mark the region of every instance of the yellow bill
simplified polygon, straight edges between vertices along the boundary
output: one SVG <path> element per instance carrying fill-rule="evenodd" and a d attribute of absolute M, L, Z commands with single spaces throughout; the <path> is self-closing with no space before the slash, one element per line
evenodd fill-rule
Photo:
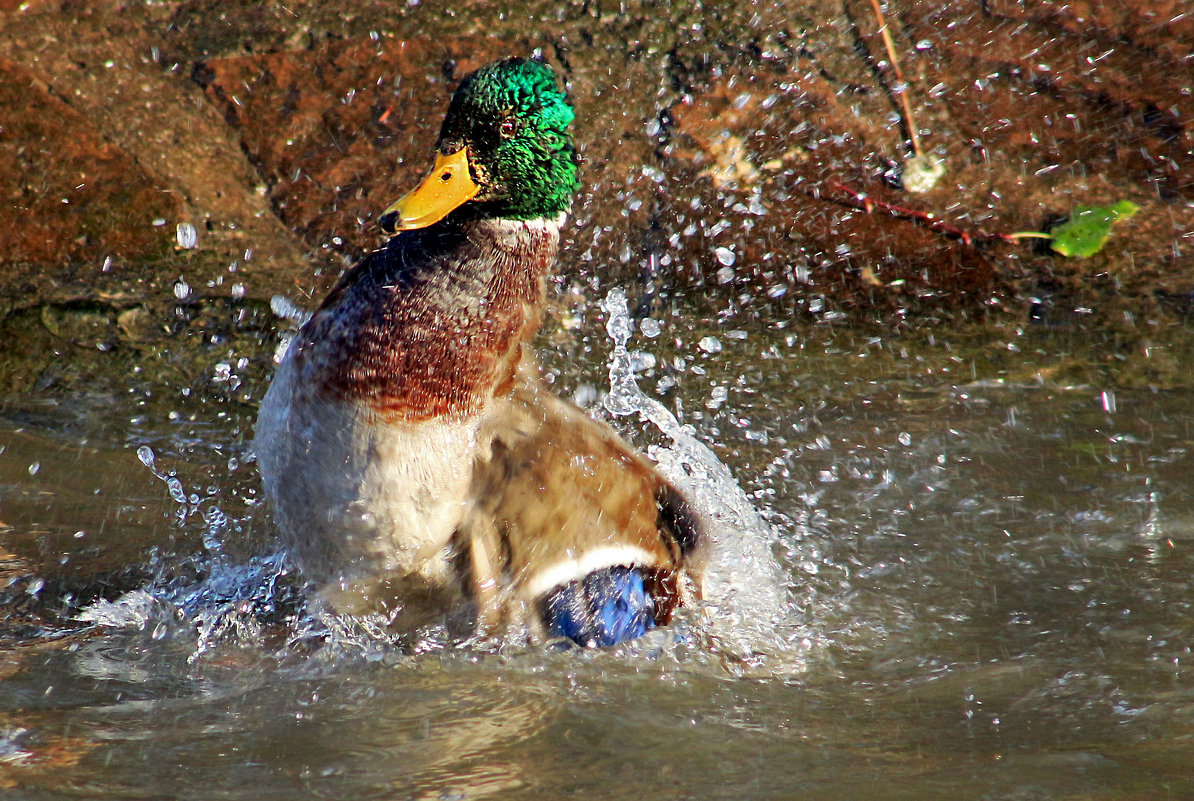
<path fill-rule="evenodd" d="M 469 169 L 467 148 L 463 148 L 449 155 L 437 154 L 433 170 L 415 189 L 401 198 L 384 211 L 379 220 L 383 229 L 389 232 L 403 231 L 427 227 L 441 220 L 451 212 L 475 196 L 481 188 L 472 180 Z"/>

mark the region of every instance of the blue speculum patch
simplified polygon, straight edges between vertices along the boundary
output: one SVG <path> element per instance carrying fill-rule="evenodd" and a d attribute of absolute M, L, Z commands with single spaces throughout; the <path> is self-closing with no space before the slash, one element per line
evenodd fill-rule
<path fill-rule="evenodd" d="M 614 567 L 595 572 L 554 591 L 548 598 L 546 604 L 546 621 L 551 634 L 567 638 L 583 646 L 596 647 L 612 646 L 639 637 L 655 625 L 652 599 L 646 590 L 642 574 L 638 569 L 626 567 Z"/>

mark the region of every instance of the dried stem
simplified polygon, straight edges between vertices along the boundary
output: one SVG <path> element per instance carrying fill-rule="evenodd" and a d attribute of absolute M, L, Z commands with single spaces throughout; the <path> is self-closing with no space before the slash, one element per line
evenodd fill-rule
<path fill-rule="evenodd" d="M 916 126 L 910 102 L 908 98 L 908 90 L 909 86 L 902 74 L 891 35 L 880 5 L 879 0 L 871 0 L 872 7 L 879 24 L 882 38 L 897 81 L 897 85 L 894 90 L 902 105 L 904 118 L 908 131 L 914 155 L 918 157 L 922 156 L 922 151 Z"/>
<path fill-rule="evenodd" d="M 898 218 L 914 220 L 946 235 L 955 237 L 968 246 L 973 244 L 975 240 L 995 240 L 1014 243 L 1024 238 L 1041 238 L 1052 239 L 1051 235 L 1040 232 L 991 233 L 983 230 L 967 231 L 937 218 L 933 213 L 896 205 L 873 199 L 836 181 L 829 181 L 828 186 L 839 193 L 844 194 L 845 198 L 839 197 L 835 200 L 858 208 L 869 214 L 876 210 L 884 211 Z"/>

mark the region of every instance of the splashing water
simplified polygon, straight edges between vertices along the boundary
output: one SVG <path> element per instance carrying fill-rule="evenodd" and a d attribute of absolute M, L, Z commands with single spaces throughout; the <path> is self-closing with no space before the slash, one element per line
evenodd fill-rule
<path fill-rule="evenodd" d="M 125 593 L 114 601 L 97 600 L 80 611 L 75 620 L 108 628 L 151 630 L 155 640 L 187 629 L 198 637 L 191 661 L 200 658 L 220 643 L 248 644 L 262 642 L 263 627 L 277 622 L 302 604 L 294 588 L 281 583 L 292 571 L 284 551 L 237 562 L 223 553 L 223 537 L 241 522 L 194 493 L 188 494 L 181 480 L 172 472 L 159 468 L 154 450 L 145 444 L 136 450 L 137 459 L 166 485 L 168 494 L 178 507 L 173 517 L 181 527 L 194 517 L 202 520 L 205 554 L 188 560 L 182 578 L 167 571 L 142 588 Z"/>
<path fill-rule="evenodd" d="M 112 628 L 144 628 L 150 620 L 160 613 L 158 599 L 145 590 L 133 590 L 122 595 L 115 602 L 104 599 L 96 600 L 78 613 L 75 617 L 76 621 Z"/>
<path fill-rule="evenodd" d="M 285 548 L 242 560 L 225 553 L 224 542 L 230 531 L 240 531 L 243 521 L 228 514 L 197 493 L 189 493 L 174 471 L 161 468 L 153 449 L 144 444 L 136 450 L 137 459 L 165 484 L 168 494 L 178 507 L 173 516 L 180 527 L 202 520 L 204 552 L 184 560 L 185 569 L 163 569 L 155 580 L 112 601 L 101 599 L 86 606 L 74 617 L 77 621 L 105 628 L 149 631 L 154 640 L 170 637 L 195 637 L 195 646 L 187 661 L 195 662 L 223 647 L 265 648 L 272 641 L 279 649 L 274 656 L 319 655 L 321 660 L 334 662 L 343 657 L 373 661 L 398 658 L 412 645 L 388 631 L 382 615 L 357 616 L 329 611 L 297 577 Z M 428 650 L 441 649 L 444 645 L 433 631 L 414 648 Z"/>
<path fill-rule="evenodd" d="M 274 295 L 270 300 L 271 309 L 278 318 L 290 322 L 296 329 L 302 326 L 313 316 L 313 312 L 300 307 L 282 295 Z M 275 365 L 280 364 L 285 355 L 293 336 L 293 332 L 285 332 L 281 337 L 273 355 L 273 361 Z"/>
<path fill-rule="evenodd" d="M 204 546 L 214 554 L 218 554 L 221 547 L 220 532 L 229 524 L 229 518 L 219 507 L 202 505 L 200 496 L 196 493 L 187 494 L 181 480 L 172 472 L 163 472 L 156 466 L 156 456 L 150 446 L 142 445 L 137 450 L 137 458 L 152 472 L 154 476 L 165 483 L 170 497 L 178 506 L 175 516 L 181 526 L 191 515 L 200 514 L 205 522 L 204 538 Z"/>
<path fill-rule="evenodd" d="M 221 645 L 258 647 L 282 637 L 282 654 L 318 653 L 321 659 L 360 658 L 371 661 L 448 647 L 446 632 L 423 632 L 415 643 L 388 632 L 385 619 L 335 614 L 324 608 L 296 579 L 285 550 L 240 561 L 225 554 L 221 538 L 241 522 L 186 488 L 173 471 L 162 468 L 150 446 L 139 447 L 135 455 L 165 486 L 178 508 L 174 516 L 180 526 L 202 521 L 206 553 L 192 559 L 190 579 L 164 574 L 149 585 L 112 601 L 99 601 L 83 610 L 78 619 L 95 625 L 151 631 L 155 639 L 189 633 L 197 639 L 191 661 L 202 658 Z M 633 328 L 624 293 L 614 289 L 602 304 L 609 317 L 607 329 L 614 344 L 609 370 L 611 389 L 604 403 L 611 413 L 621 416 L 637 413 L 671 438 L 671 447 L 654 446 L 648 451 L 664 475 L 687 496 L 708 527 L 709 551 L 702 587 L 701 621 L 694 630 L 682 620 L 668 630 L 668 638 L 647 636 L 629 650 L 642 653 L 671 653 L 679 658 L 702 639 L 721 654 L 729 667 L 758 666 L 771 657 L 794 656 L 783 635 L 794 630 L 782 570 L 768 548 L 775 538 L 723 463 L 659 402 L 643 394 L 633 377 L 647 355 L 626 350 Z M 472 646 L 487 649 L 487 643 L 471 642 Z"/>
<path fill-rule="evenodd" d="M 608 316 L 607 331 L 614 345 L 609 368 L 610 389 L 604 407 L 615 416 L 639 415 L 671 439 L 672 447 L 653 446 L 647 450 L 662 472 L 688 499 L 708 525 L 709 554 L 703 582 L 704 608 L 710 635 L 717 645 L 749 664 L 765 654 L 789 650 L 782 632 L 791 629 L 790 606 L 784 587 L 784 573 L 768 547 L 776 539 L 725 465 L 695 435 L 691 427 L 683 426 L 661 403 L 642 392 L 633 374 L 632 358 L 626 346 L 633 329 L 624 292 L 616 287 L 608 293 L 602 305 Z"/>
<path fill-rule="evenodd" d="M 297 327 L 301 327 L 313 316 L 313 312 L 300 307 L 282 295 L 274 295 L 270 302 L 271 309 L 278 318 L 289 321 Z"/>

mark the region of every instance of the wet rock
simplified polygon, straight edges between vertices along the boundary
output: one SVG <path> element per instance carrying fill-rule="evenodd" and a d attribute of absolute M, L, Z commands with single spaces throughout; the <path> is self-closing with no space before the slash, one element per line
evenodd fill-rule
<path fill-rule="evenodd" d="M 91 121 L 49 92 L 48 84 L 33 72 L 7 60 L 0 60 L 0 123 L 5 135 L 0 151 L 0 175 L 4 176 L 7 212 L 0 216 L 0 258 L 6 263 L 59 266 L 86 263 L 86 274 L 100 273 L 105 258 L 142 259 L 159 257 L 169 250 L 172 231 L 165 228 L 164 220 L 177 218 L 181 203 L 166 191 L 164 182 L 141 167 L 130 153 L 106 140 Z"/>
<path fill-rule="evenodd" d="M 78 8 L 37 3 L 7 18 L 0 40 L 0 57 L 31 80 L 3 81 L 8 92 L 37 92 L 35 105 L 6 103 L 3 115 L 18 115 L 26 108 L 43 112 L 29 116 L 26 153 L 38 154 L 60 183 L 73 178 L 67 172 L 74 159 L 104 157 L 93 166 L 107 170 L 80 191 L 92 193 L 69 210 L 73 219 L 54 224 L 63 209 L 31 209 L 0 234 L 0 270 L 26 278 L 25 283 L 0 280 L 0 307 L 99 295 L 131 301 L 153 297 L 167 287 L 171 276 L 185 271 L 205 294 L 226 294 L 232 284 L 242 284 L 251 297 L 260 285 L 251 255 L 270 263 L 270 283 L 298 269 L 308 275 L 292 236 L 271 212 L 258 187 L 260 182 L 218 113 L 205 102 L 199 90 L 176 65 L 159 63 L 163 8 L 107 3 Z M 39 186 L 38 164 L 27 163 L 18 171 L 0 170 L 0 189 L 16 200 L 27 185 Z M 56 260 L 7 244 L 49 232 Z M 182 254 L 175 234 L 180 222 L 196 227 L 199 247 Z M 76 230 L 85 220 L 91 227 L 87 241 Z M 154 224 L 146 234 L 145 216 Z"/>
<path fill-rule="evenodd" d="M 505 53 L 496 43 L 477 38 L 449 38 L 426 42 L 378 36 L 330 43 L 315 49 L 210 59 L 195 66 L 193 77 L 241 140 L 241 144 L 269 188 L 267 194 L 277 214 L 313 247 L 358 254 L 381 241 L 374 220 L 381 210 L 417 182 L 428 169 L 450 87 L 463 73 Z"/>
<path fill-rule="evenodd" d="M 197 66 L 195 77 L 241 137 L 244 148 L 265 179 L 276 211 L 313 248 L 354 258 L 381 242 L 375 223 L 376 215 L 425 174 L 446 104 L 460 77 L 484 62 L 514 54 L 544 53 L 554 63 L 578 111 L 576 127 L 584 184 L 565 237 L 561 264 L 575 265 L 574 271 L 631 276 L 647 255 L 652 213 L 658 213 L 659 180 L 653 133 L 670 97 L 667 75 L 656 68 L 665 53 L 645 45 L 629 54 L 621 47 L 592 45 L 597 29 L 617 25 L 620 38 L 650 39 L 641 32 L 654 21 L 613 18 L 577 21 L 551 36 L 529 27 L 521 37 L 499 39 L 443 33 L 431 38 L 396 34 L 376 34 L 325 43 L 311 49 L 213 58 Z M 401 26 L 406 35 L 427 25 L 426 19 L 416 19 Z"/>
<path fill-rule="evenodd" d="M 1082 282 L 1109 269 L 1119 276 L 1114 290 L 1150 304 L 1147 275 L 1167 274 L 1172 285 L 1187 288 L 1194 277 L 1174 244 L 1194 223 L 1189 204 L 1193 169 L 1189 123 L 1193 86 L 1185 55 L 1126 40 L 1129 31 L 1153 30 L 1165 16 L 1140 6 L 1135 12 L 1096 15 L 1108 28 L 1083 29 L 1090 15 L 1077 8 L 1058 14 L 1047 5 L 991 4 L 991 13 L 979 14 L 965 4 L 947 4 L 929 14 L 894 14 L 891 19 L 923 145 L 948 163 L 948 177 L 929 194 L 914 196 L 898 188 L 898 164 L 911 153 L 887 57 L 865 4 L 849 8 L 845 32 L 823 25 L 813 33 L 791 30 L 780 38 L 787 46 L 689 72 L 692 88 L 670 109 L 675 138 L 664 150 L 684 177 L 676 184 L 695 186 L 694 206 L 725 209 L 754 204 L 760 210 L 752 224 L 743 219 L 738 240 L 741 257 L 733 280 L 752 287 L 787 291 L 795 279 L 847 302 L 904 304 L 901 295 L 980 310 L 988 301 L 1034 293 L 1042 282 Z M 1142 217 L 1118 232 L 1105 252 L 1091 260 L 1069 262 L 1029 244 L 1001 241 L 999 234 L 1044 229 L 1077 205 L 1108 203 L 1127 198 L 1143 206 Z M 1152 61 L 1159 69 L 1157 81 L 1139 81 L 1140 64 Z M 683 257 L 694 264 L 712 243 L 698 237 L 695 249 Z M 851 64 L 842 35 L 848 31 L 855 42 Z"/>
<path fill-rule="evenodd" d="M 999 272 L 984 250 L 966 245 L 885 213 L 868 213 L 856 196 L 907 203 L 883 183 L 886 162 L 872 144 L 885 138 L 868 123 L 858 119 L 814 68 L 801 73 L 723 78 L 672 108 L 674 138 L 667 150 L 679 178 L 669 218 L 679 221 L 695 217 L 693 236 L 681 237 L 692 280 L 709 271 L 707 254 L 720 246 L 732 246 L 737 254 L 734 284 L 777 297 L 790 293 L 840 296 L 844 302 L 869 304 L 884 294 L 896 300 L 931 297 L 948 305 L 975 300 L 1001 283 Z"/>
<path fill-rule="evenodd" d="M 237 289 L 252 299 L 284 288 L 316 297 L 348 260 L 379 243 L 376 214 L 422 175 L 449 94 L 461 74 L 490 58 L 538 52 L 559 68 L 578 110 L 577 132 L 585 181 L 562 252 L 561 270 L 586 282 L 639 280 L 675 293 L 716 291 L 742 308 L 763 299 L 789 314 L 878 308 L 897 315 L 940 307 L 982 316 L 993 309 L 1028 315 L 1037 295 L 1048 294 L 1054 310 L 1105 300 L 1158 309 L 1156 297 L 1181 298 L 1194 291 L 1194 273 L 1181 245 L 1191 227 L 1191 24 L 1175 0 L 1158 3 L 950 3 L 887 9 L 907 86 L 897 85 L 867 2 L 714 2 L 666 9 L 655 3 L 528 3 L 500 12 L 481 2 L 455 3 L 451 9 L 369 2 L 263 5 L 192 0 L 141 8 L 113 2 L 85 8 L 50 1 L 9 8 L 0 53 L 42 82 L 40 93 L 71 116 L 80 139 L 113 146 L 127 158 L 125 175 L 168 195 L 164 238 L 185 222 L 198 231 L 198 248 L 180 253 L 165 239 L 169 270 L 128 272 L 105 292 L 126 292 L 132 305 L 184 274 L 198 297 Z M 1143 210 L 1093 260 L 1067 262 L 1032 244 L 1004 242 L 998 235 L 1047 227 L 1076 204 L 1134 200 Z M 899 169 L 911 150 L 898 96 L 908 94 L 925 149 L 944 158 L 949 173 L 931 192 L 913 196 L 899 188 Z M 91 258 L 62 209 L 37 210 L 41 219 L 6 230 L 72 262 Z M 41 129 L 31 132 L 57 171 L 71 164 L 68 143 Z M 97 236 L 131 237 L 134 224 L 105 215 L 96 203 Z"/>

